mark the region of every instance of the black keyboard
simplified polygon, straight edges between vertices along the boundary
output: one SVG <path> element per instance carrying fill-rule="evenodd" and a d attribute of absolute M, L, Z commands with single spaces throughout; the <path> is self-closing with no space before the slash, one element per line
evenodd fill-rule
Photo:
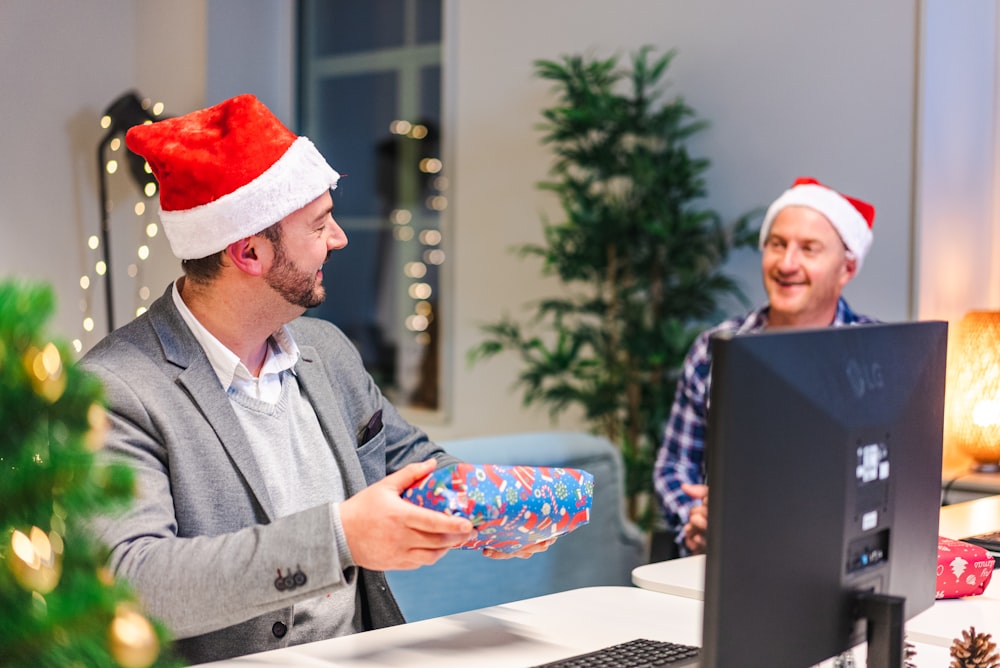
<path fill-rule="evenodd" d="M 677 667 L 696 664 L 699 648 L 670 642 L 641 639 L 637 639 L 603 648 L 593 652 L 581 654 L 536 666 L 532 668 L 636 668 L 662 666 L 672 666 Z"/>
<path fill-rule="evenodd" d="M 992 554 L 1000 554 L 1000 530 L 965 537 L 960 540 L 967 542 L 984 548 Z M 1000 568 L 1000 563 L 996 563 L 996 567 Z"/>

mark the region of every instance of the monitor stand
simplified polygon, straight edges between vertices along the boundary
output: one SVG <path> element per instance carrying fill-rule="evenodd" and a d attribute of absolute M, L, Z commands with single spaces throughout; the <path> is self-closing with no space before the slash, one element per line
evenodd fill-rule
<path fill-rule="evenodd" d="M 857 593 L 855 597 L 857 619 L 866 619 L 867 631 L 867 668 L 901 668 L 903 664 L 904 626 L 904 598 L 867 591 Z"/>

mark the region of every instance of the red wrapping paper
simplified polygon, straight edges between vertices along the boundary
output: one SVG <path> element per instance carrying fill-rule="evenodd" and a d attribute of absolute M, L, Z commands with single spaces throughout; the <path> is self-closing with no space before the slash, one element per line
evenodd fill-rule
<path fill-rule="evenodd" d="M 957 598 L 982 594 L 990 582 L 993 573 L 994 559 L 984 548 L 968 543 L 939 536 L 938 543 L 938 554 L 936 592 L 936 599 Z"/>
<path fill-rule="evenodd" d="M 465 549 L 490 549 L 503 552 L 515 552 L 529 545 L 569 532 L 588 523 L 592 505 L 593 475 L 579 469 L 459 463 L 440 468 L 414 484 L 402 493 L 403 498 L 417 505 L 470 519 L 479 533 L 476 538 L 458 547 Z"/>

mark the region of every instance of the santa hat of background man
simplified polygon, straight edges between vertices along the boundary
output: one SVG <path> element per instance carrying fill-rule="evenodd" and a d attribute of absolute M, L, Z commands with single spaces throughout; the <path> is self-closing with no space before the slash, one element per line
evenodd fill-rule
<path fill-rule="evenodd" d="M 782 209 L 789 206 L 803 206 L 811 208 L 824 215 L 836 229 L 847 248 L 856 258 L 859 271 L 873 241 L 872 227 L 875 215 L 875 209 L 871 204 L 842 194 L 812 178 L 800 177 L 769 206 L 760 231 L 759 245 L 762 250 L 770 231 L 773 220 Z"/>
<path fill-rule="evenodd" d="M 312 142 L 291 132 L 253 95 L 240 95 L 212 107 L 181 116 L 133 127 L 126 133 L 126 143 L 131 150 L 145 158 L 160 186 L 160 218 L 174 254 L 181 259 L 197 259 L 221 251 L 234 242 L 257 233 L 286 217 L 336 186 L 340 175 L 329 166 Z"/>

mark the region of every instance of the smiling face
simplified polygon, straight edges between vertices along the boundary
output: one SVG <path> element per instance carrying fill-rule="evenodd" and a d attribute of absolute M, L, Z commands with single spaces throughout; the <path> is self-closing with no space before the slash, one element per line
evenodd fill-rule
<path fill-rule="evenodd" d="M 830 325 L 835 317 L 837 303 L 844 287 L 856 273 L 857 262 L 847 251 L 839 235 L 827 218 L 814 209 L 801 206 L 790 206 L 781 210 L 774 219 L 763 247 L 762 268 L 763 281 L 770 303 L 769 325 L 773 327 L 793 326 L 798 327 L 816 327 Z"/>
<path fill-rule="evenodd" d="M 289 303 L 304 308 L 313 308 L 325 300 L 325 289 L 322 282 L 322 267 L 328 258 L 331 251 L 347 246 L 347 237 L 332 216 L 332 198 L 328 192 L 284 219 L 279 223 L 280 235 L 271 239 L 274 253 L 271 265 L 263 277 L 266 283 Z"/>

